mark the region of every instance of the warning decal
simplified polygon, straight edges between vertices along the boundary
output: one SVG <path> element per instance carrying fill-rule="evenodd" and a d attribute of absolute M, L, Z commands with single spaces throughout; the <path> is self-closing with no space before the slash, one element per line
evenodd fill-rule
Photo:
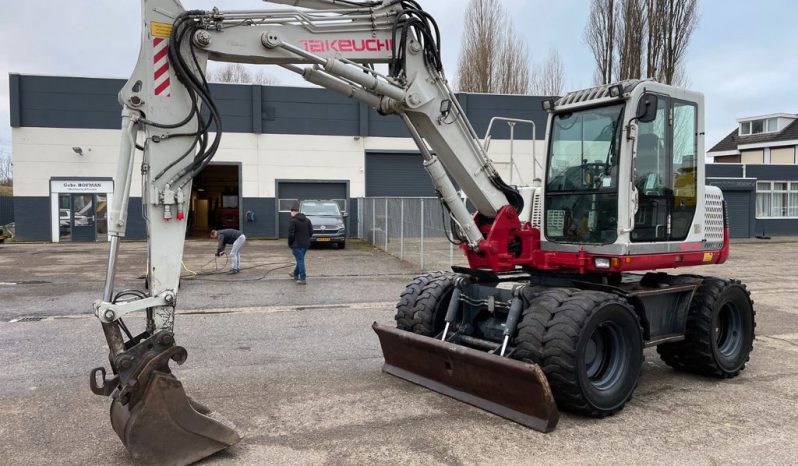
<path fill-rule="evenodd" d="M 172 24 L 152 21 L 151 24 L 151 36 L 156 37 L 166 38 L 170 37 L 172 29 Z"/>

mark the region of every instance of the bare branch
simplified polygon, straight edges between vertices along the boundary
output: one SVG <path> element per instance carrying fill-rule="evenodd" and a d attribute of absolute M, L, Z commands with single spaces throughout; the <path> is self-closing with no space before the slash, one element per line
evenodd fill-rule
<path fill-rule="evenodd" d="M 519 39 L 510 19 L 505 13 L 500 0 L 471 0 L 466 10 L 465 25 L 462 40 L 462 48 L 459 56 L 456 83 L 458 90 L 465 92 L 498 93 L 510 93 L 521 94 L 528 93 L 531 75 L 526 45 Z"/>
<path fill-rule="evenodd" d="M 565 72 L 563 64 L 557 49 L 551 49 L 544 63 L 534 72 L 532 80 L 532 93 L 545 96 L 557 96 L 562 95 L 565 87 Z"/>
<path fill-rule="evenodd" d="M 698 17 L 697 0 L 658 0 L 666 4 L 664 8 L 666 16 L 664 22 L 661 74 L 660 79 L 667 84 L 681 85 L 686 82 L 686 74 L 683 69 L 683 62 L 691 36 L 698 24 Z"/>
<path fill-rule="evenodd" d="M 229 63 L 221 66 L 210 69 L 206 74 L 206 78 L 211 82 L 247 84 L 273 85 L 279 83 L 275 78 L 262 70 L 253 73 L 244 65 L 240 63 Z"/>
<path fill-rule="evenodd" d="M 616 46 L 615 42 L 616 30 L 619 13 L 615 0 L 591 0 L 591 10 L 588 22 L 585 28 L 584 37 L 593 54 L 596 64 L 596 74 L 593 80 L 598 84 L 606 84 L 613 81 L 613 69 L 615 61 Z"/>
<path fill-rule="evenodd" d="M 618 45 L 618 55 L 616 75 L 618 80 L 635 79 L 640 78 L 642 73 L 643 43 L 646 27 L 645 5 L 644 0 L 620 0 L 620 15 L 621 21 L 618 22 L 616 32 L 616 41 Z"/>
<path fill-rule="evenodd" d="M 13 174 L 12 169 L 12 163 L 11 154 L 4 148 L 0 146 L 0 186 L 11 186 Z"/>

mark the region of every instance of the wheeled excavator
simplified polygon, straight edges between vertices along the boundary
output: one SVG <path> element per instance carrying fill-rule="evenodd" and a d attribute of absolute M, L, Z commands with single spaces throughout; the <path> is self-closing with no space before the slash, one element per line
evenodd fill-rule
<path fill-rule="evenodd" d="M 89 377 L 93 393 L 112 397 L 110 423 L 136 462 L 186 465 L 238 442 L 242 438 L 232 423 L 189 397 L 168 364 L 185 362 L 187 351 L 176 343 L 174 321 L 186 224 L 185 214 L 193 178 L 207 166 L 219 146 L 224 125 L 205 77 L 207 61 L 278 65 L 314 84 L 355 99 L 380 113 L 400 117 L 416 145 L 444 209 L 449 239 L 460 246 L 470 265 L 417 276 L 402 293 L 396 311 L 396 327 L 374 324 L 385 357 L 384 371 L 543 432 L 556 428 L 560 409 L 598 418 L 618 412 L 630 399 L 640 379 L 644 348 L 655 347 L 665 363 L 677 369 L 721 378 L 736 377 L 747 363 L 754 336 L 754 309 L 747 288 L 737 280 L 664 273 L 662 269 L 723 263 L 730 253 L 728 220 L 721 190 L 705 185 L 703 95 L 650 80 L 621 81 L 542 100 L 548 116 L 546 164 L 541 186 L 515 187 L 503 182 L 443 73 L 438 24 L 415 0 L 350 1 L 346 0 L 274 0 L 286 6 L 261 11 L 185 10 L 178 0 L 142 0 L 141 49 L 135 69 L 119 94 L 122 111 L 122 137 L 109 227 L 110 249 L 103 297 L 92 306 L 108 341 L 111 376 L 100 366 Z M 124 231 L 136 150 L 142 151 L 143 213 L 147 223 L 149 292 L 114 291 L 116 257 Z M 135 310 L 146 313 L 146 328 L 135 336 L 122 319 Z M 474 206 L 471 213 L 454 183 Z"/>

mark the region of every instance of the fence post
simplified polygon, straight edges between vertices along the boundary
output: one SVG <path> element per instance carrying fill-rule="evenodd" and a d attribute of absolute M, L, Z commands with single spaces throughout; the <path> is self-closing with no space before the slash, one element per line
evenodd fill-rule
<path fill-rule="evenodd" d="M 385 201 L 385 234 L 384 243 L 385 247 L 384 248 L 387 253 L 388 251 L 388 230 L 389 226 L 388 221 L 388 202 L 389 200 L 386 196 Z"/>
<path fill-rule="evenodd" d="M 403 260 L 404 244 L 404 198 L 401 198 L 400 203 L 400 259 Z"/>
<path fill-rule="evenodd" d="M 420 205 L 421 222 L 420 235 L 420 265 L 422 272 L 424 269 L 424 198 L 419 199 Z"/>
<path fill-rule="evenodd" d="M 357 237 L 363 240 L 363 205 L 360 199 L 355 199 L 357 206 Z"/>
<path fill-rule="evenodd" d="M 371 200 L 372 208 L 372 244 L 376 246 L 377 242 L 376 235 L 376 198 L 372 198 Z"/>

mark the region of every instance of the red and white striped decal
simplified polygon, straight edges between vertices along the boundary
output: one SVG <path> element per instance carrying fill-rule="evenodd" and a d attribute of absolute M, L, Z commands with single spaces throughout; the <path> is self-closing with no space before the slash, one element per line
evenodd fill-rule
<path fill-rule="evenodd" d="M 171 97 L 170 86 L 168 54 L 168 41 L 160 37 L 154 37 L 153 42 L 154 54 L 153 58 L 154 64 L 154 80 L 155 88 L 154 92 L 156 96 L 162 96 Z"/>

